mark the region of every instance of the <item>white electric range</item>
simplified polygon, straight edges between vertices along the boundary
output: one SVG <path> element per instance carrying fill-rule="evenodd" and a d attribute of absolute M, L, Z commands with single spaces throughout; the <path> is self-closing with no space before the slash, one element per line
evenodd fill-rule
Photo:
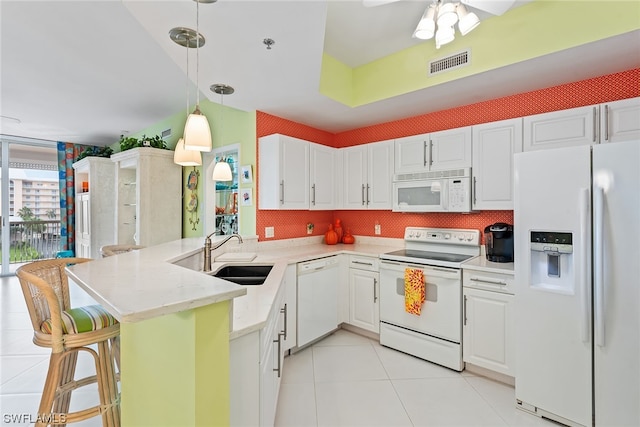
<path fill-rule="evenodd" d="M 480 234 L 479 230 L 406 227 L 404 236 L 405 249 L 380 255 L 380 344 L 387 346 L 461 372 L 464 366 L 462 360 L 462 284 L 461 263 L 480 255 Z M 425 300 L 419 315 L 405 312 L 405 271 L 409 268 L 423 271 L 425 286 Z"/>

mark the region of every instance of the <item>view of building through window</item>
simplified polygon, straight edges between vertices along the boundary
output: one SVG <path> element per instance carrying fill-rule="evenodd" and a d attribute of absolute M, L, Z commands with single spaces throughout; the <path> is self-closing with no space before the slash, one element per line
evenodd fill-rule
<path fill-rule="evenodd" d="M 2 149 L 7 157 L 2 164 L 9 174 L 3 174 L 4 180 L 0 179 L 0 207 L 3 217 L 2 226 L 1 269 L 4 276 L 23 263 L 39 259 L 54 258 L 60 250 L 61 235 L 59 178 L 57 164 L 57 152 L 55 142 L 48 145 L 41 142 L 33 144 L 8 142 L 2 139 L 2 144 L 8 144 L 8 150 Z"/>

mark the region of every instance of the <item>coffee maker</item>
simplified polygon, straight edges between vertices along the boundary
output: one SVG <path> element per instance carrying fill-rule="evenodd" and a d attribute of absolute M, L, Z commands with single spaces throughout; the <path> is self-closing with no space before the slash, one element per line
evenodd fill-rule
<path fill-rule="evenodd" d="M 485 248 L 486 256 L 487 260 L 494 262 L 505 263 L 514 261 L 514 247 L 513 226 L 505 223 L 495 223 L 484 228 Z"/>

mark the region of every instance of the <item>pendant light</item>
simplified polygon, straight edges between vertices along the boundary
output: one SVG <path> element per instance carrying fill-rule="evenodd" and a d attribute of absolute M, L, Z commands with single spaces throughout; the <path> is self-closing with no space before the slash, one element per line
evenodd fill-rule
<path fill-rule="evenodd" d="M 198 166 L 202 165 L 202 156 L 200 151 L 188 150 L 184 149 L 184 138 L 180 138 L 176 145 L 174 153 L 174 163 L 183 166 Z M 187 78 L 186 82 L 187 104 L 186 112 L 188 116 L 189 112 L 189 57 L 188 53 L 191 42 L 195 42 L 195 40 L 197 33 L 192 30 L 185 28 L 172 29 L 169 36 L 175 41 L 177 36 L 178 37 L 185 40 L 184 44 L 178 43 L 185 47 L 187 52 L 186 59 L 186 67 Z"/>
<path fill-rule="evenodd" d="M 232 172 L 226 158 L 223 158 L 215 164 L 212 176 L 213 181 L 231 181 L 233 178 Z M 222 110 L 221 117 L 221 135 L 223 135 L 224 127 L 224 95 L 229 95 L 234 93 L 234 88 L 228 85 L 222 84 L 214 84 L 209 88 L 214 92 L 221 95 L 221 106 Z"/>
<path fill-rule="evenodd" d="M 195 110 L 187 118 L 183 135 L 184 141 L 184 148 L 188 150 L 204 151 L 207 152 L 212 150 L 211 132 L 208 120 L 201 112 L 199 108 L 199 48 L 204 45 L 205 41 L 199 32 L 199 1 L 196 1 L 196 35 L 197 33 L 196 42 L 196 82 L 197 92 Z"/>

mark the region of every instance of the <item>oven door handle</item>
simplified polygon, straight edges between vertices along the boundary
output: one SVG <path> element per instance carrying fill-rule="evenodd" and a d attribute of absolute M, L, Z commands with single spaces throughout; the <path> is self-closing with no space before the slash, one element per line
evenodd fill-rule
<path fill-rule="evenodd" d="M 395 272 L 403 272 L 407 268 L 414 268 L 423 270 L 424 274 L 428 276 L 434 276 L 446 278 L 460 278 L 460 269 L 443 267 L 421 265 L 397 261 L 382 260 L 380 264 L 380 269 Z"/>

